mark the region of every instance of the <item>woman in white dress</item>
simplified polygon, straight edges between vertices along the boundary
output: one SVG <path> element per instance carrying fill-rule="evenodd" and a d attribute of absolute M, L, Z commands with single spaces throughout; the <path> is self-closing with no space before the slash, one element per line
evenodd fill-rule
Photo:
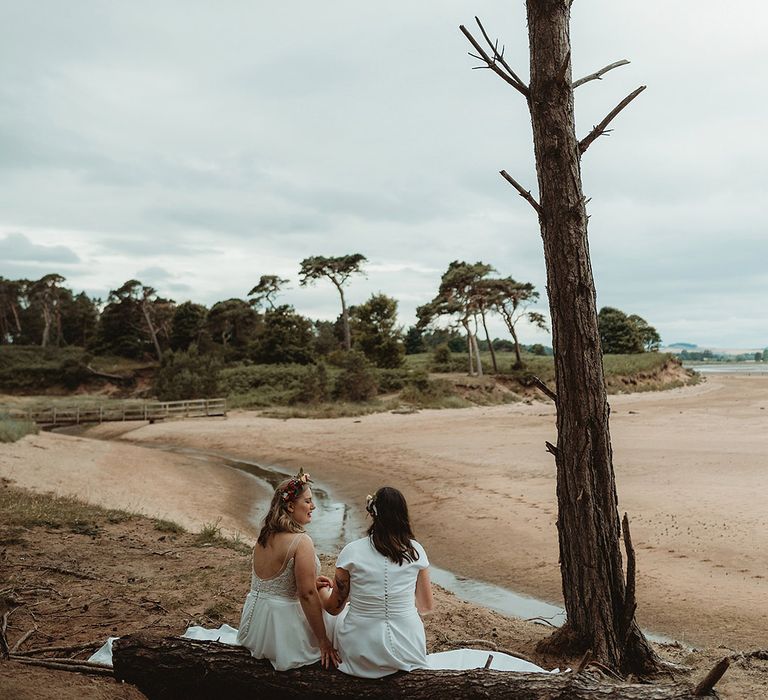
<path fill-rule="evenodd" d="M 406 501 L 399 490 L 384 486 L 368 501 L 367 509 L 373 520 L 366 537 L 349 543 L 338 556 L 334 583 L 329 596 L 324 590 L 325 608 L 330 614 L 339 616 L 335 626 L 334 643 L 341 657 L 340 670 L 350 675 L 369 678 L 378 678 L 400 670 L 409 671 L 427 667 L 426 640 L 420 614 L 430 611 L 433 605 L 426 551 L 413 537 Z"/>
<path fill-rule="evenodd" d="M 283 482 L 277 487 L 253 552 L 251 587 L 244 604 L 236 643 L 248 648 L 254 658 L 268 658 L 275 669 L 281 671 L 321 661 L 325 669 L 338 664 L 339 658 L 327 633 L 318 589 L 327 588 L 330 583 L 329 579 L 318 576 L 320 567 L 311 538 L 304 532 L 304 528 L 311 520 L 314 508 L 309 476 L 300 471 L 299 475 Z"/>

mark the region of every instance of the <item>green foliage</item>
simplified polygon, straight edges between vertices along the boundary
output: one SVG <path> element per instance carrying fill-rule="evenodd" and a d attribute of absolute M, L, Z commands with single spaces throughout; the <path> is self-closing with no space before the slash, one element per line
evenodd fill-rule
<path fill-rule="evenodd" d="M 361 266 L 368 260 L 361 254 L 357 253 L 338 257 L 311 256 L 301 261 L 300 266 L 300 285 L 304 286 L 324 277 L 329 278 L 336 286 L 343 286 L 351 275 L 361 272 Z"/>
<path fill-rule="evenodd" d="M 347 353 L 343 370 L 337 378 L 334 388 L 334 398 L 354 402 L 363 402 L 373 399 L 378 391 L 378 381 L 374 371 L 364 354 L 354 350 Z"/>
<path fill-rule="evenodd" d="M 241 365 L 223 369 L 220 375 L 220 389 L 227 396 L 231 406 L 252 408 L 272 406 L 287 406 L 306 400 L 311 402 L 322 401 L 332 382 L 326 367 L 291 364 L 285 365 Z"/>
<path fill-rule="evenodd" d="M 427 376 L 423 370 L 416 370 L 405 367 L 402 368 L 378 369 L 376 373 L 380 393 L 389 393 L 399 391 L 412 382 L 417 381 Z"/>
<path fill-rule="evenodd" d="M 258 283 L 248 292 L 248 296 L 251 297 L 251 304 L 256 307 L 260 307 L 265 301 L 273 310 L 275 306 L 272 299 L 274 298 L 289 281 L 278 276 L 274 275 L 262 275 Z"/>
<path fill-rule="evenodd" d="M 598 316 L 599 330 L 602 347 L 604 354 L 634 354 L 643 352 L 642 339 L 636 326 L 632 323 L 624 312 L 611 307 L 603 307 L 600 311 Z"/>
<path fill-rule="evenodd" d="M 329 399 L 329 382 L 328 373 L 325 364 L 321 362 L 316 365 L 309 368 L 304 380 L 299 389 L 293 393 L 290 399 L 290 403 L 314 404 L 321 403 Z"/>
<path fill-rule="evenodd" d="M 405 354 L 415 354 L 425 352 L 426 348 L 423 335 L 424 335 L 423 331 L 415 326 L 410 326 L 407 330 L 404 339 Z"/>
<path fill-rule="evenodd" d="M 199 346 L 205 330 L 205 324 L 208 311 L 205 306 L 188 301 L 177 306 L 172 317 L 170 335 L 170 346 L 172 350 L 187 350 L 193 343 Z"/>
<path fill-rule="evenodd" d="M 35 434 L 39 432 L 38 426 L 34 423 L 23 419 L 15 418 L 0 412 L 0 443 L 11 443 L 16 441 L 29 434 Z"/>
<path fill-rule="evenodd" d="M 402 365 L 405 351 L 402 341 L 402 332 L 397 326 L 397 300 L 380 293 L 374 295 L 366 302 L 350 309 L 351 325 L 355 348 L 361 350 L 374 365 L 381 368 L 395 368 Z"/>
<path fill-rule="evenodd" d="M 314 340 L 312 322 L 307 318 L 296 313 L 292 306 L 282 305 L 275 308 L 267 310 L 264 316 L 263 327 L 250 352 L 252 359 L 258 363 L 265 364 L 293 363 L 300 364 L 309 364 L 314 360 L 313 350 Z"/>
<path fill-rule="evenodd" d="M 445 379 L 437 379 L 431 380 L 424 376 L 423 378 L 412 382 L 401 392 L 400 397 L 403 402 L 419 408 L 461 408 L 473 405 L 471 402 L 459 396 L 453 383 Z"/>
<path fill-rule="evenodd" d="M 433 371 L 440 372 L 444 372 L 451 371 L 451 363 L 452 355 L 451 350 L 447 344 L 442 344 L 434 347 L 432 354 L 432 365 Z"/>
<path fill-rule="evenodd" d="M 253 341 L 257 334 L 260 321 L 258 313 L 247 303 L 240 299 L 232 298 L 227 300 L 218 302 L 211 307 L 206 318 L 206 329 L 212 340 L 227 350 L 230 357 L 240 359 L 244 356 L 246 347 Z"/>
<path fill-rule="evenodd" d="M 531 354 L 539 356 L 543 356 L 547 355 L 545 347 L 541 344 L 536 344 L 529 346 L 528 350 Z"/>
<path fill-rule="evenodd" d="M 338 324 L 331 321 L 317 320 L 313 322 L 314 346 L 314 352 L 316 356 L 327 356 L 336 351 L 339 351 L 343 345 L 343 327 L 340 333 L 337 332 Z"/>
<path fill-rule="evenodd" d="M 60 387 L 64 389 L 73 390 L 92 376 L 87 367 L 89 357 L 82 348 L 70 347 L 65 348 L 32 346 L 14 346 L 0 346 L 0 391 L 24 393 L 43 391 L 52 387 Z"/>
<path fill-rule="evenodd" d="M 212 353 L 200 354 L 196 345 L 191 345 L 188 351 L 167 351 L 163 356 L 160 368 L 155 374 L 153 388 L 158 399 L 162 401 L 182 400 L 214 397 L 218 392 L 218 380 L 220 369 L 220 362 Z"/>
<path fill-rule="evenodd" d="M 644 351 L 649 352 L 653 352 L 658 351 L 661 343 L 661 339 L 656 329 L 648 324 L 642 317 L 633 314 L 628 316 L 628 320 L 634 327 L 639 336 Z"/>
<path fill-rule="evenodd" d="M 460 333 L 454 329 L 445 329 L 437 328 L 433 330 L 424 332 L 422 336 L 425 347 L 425 351 L 432 349 L 440 345 L 447 345 L 451 352 L 462 352 L 466 350 L 467 344 L 466 338 Z"/>

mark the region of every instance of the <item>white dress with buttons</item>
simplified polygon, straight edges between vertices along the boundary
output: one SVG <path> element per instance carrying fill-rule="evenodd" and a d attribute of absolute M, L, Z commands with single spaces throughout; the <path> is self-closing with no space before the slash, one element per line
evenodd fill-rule
<path fill-rule="evenodd" d="M 378 678 L 400 670 L 407 671 L 428 667 L 424 627 L 415 606 L 415 588 L 418 572 L 429 565 L 426 553 L 418 541 L 411 541 L 420 557 L 415 561 L 398 565 L 377 551 L 368 537 L 349 543 L 339 555 L 335 566 L 347 570 L 350 575 L 349 603 L 338 616 L 333 640 L 342 660 L 338 670 L 357 677 Z"/>

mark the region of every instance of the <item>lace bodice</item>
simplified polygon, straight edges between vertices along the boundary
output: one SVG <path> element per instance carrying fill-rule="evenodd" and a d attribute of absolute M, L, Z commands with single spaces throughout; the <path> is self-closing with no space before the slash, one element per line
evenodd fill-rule
<path fill-rule="evenodd" d="M 252 571 L 251 584 L 251 592 L 257 594 L 265 594 L 287 598 L 296 598 L 297 594 L 297 590 L 294 571 L 294 560 L 292 557 L 287 563 L 282 572 L 275 576 L 268 579 L 261 579 Z"/>
<path fill-rule="evenodd" d="M 262 579 L 252 569 L 251 584 L 251 593 L 257 596 L 264 594 L 283 598 L 294 599 L 298 596 L 294 569 L 295 561 L 294 557 L 297 544 L 301 536 L 299 535 L 293 541 L 289 547 L 283 569 L 276 575 L 267 579 Z M 320 559 L 315 555 L 316 575 L 320 573 Z"/>

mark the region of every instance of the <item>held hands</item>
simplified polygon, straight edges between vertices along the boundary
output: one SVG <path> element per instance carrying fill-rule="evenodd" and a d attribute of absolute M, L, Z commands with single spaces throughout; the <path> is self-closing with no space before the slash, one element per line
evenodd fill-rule
<path fill-rule="evenodd" d="M 321 575 L 316 578 L 316 589 L 319 591 L 325 588 L 333 589 L 333 583 L 332 579 Z"/>
<path fill-rule="evenodd" d="M 337 651 L 333 647 L 331 642 L 327 637 L 324 640 L 320 642 L 321 658 L 322 667 L 328 670 L 337 666 L 341 663 L 341 659 Z"/>

